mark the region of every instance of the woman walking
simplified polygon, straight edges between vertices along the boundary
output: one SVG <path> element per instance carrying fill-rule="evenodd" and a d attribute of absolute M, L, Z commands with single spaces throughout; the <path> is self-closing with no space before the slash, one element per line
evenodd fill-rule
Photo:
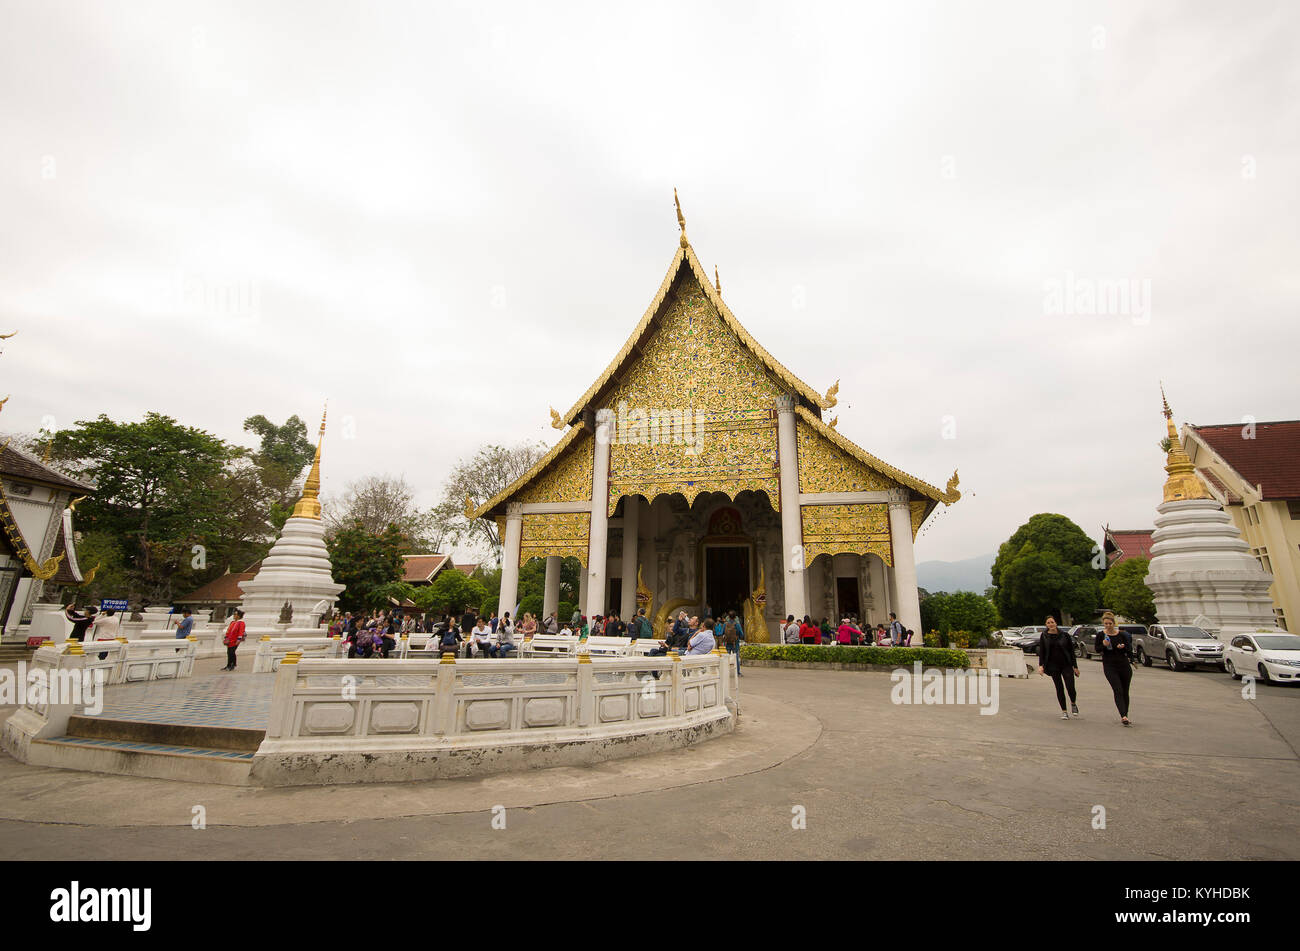
<path fill-rule="evenodd" d="M 244 610 L 236 609 L 234 616 L 225 633 L 224 640 L 227 649 L 228 665 L 222 669 L 226 671 L 234 671 L 236 664 L 236 654 L 238 646 L 245 638 Z"/>
<path fill-rule="evenodd" d="M 1129 690 L 1132 677 L 1132 652 L 1128 634 L 1117 628 L 1114 614 L 1108 611 L 1103 614 L 1103 631 L 1096 636 L 1094 648 L 1101 655 L 1104 674 L 1112 688 L 1116 705 L 1123 725 L 1131 726 L 1128 716 L 1129 704 Z"/>
<path fill-rule="evenodd" d="M 1041 635 L 1038 650 L 1040 675 L 1050 675 L 1054 683 L 1058 701 L 1062 711 L 1062 719 L 1070 719 L 1066 706 L 1066 696 L 1068 692 L 1070 708 L 1075 717 L 1079 716 L 1076 698 L 1075 679 L 1080 673 L 1076 664 L 1073 644 L 1069 636 L 1058 628 L 1055 618 L 1048 616 L 1045 621 L 1047 630 Z"/>

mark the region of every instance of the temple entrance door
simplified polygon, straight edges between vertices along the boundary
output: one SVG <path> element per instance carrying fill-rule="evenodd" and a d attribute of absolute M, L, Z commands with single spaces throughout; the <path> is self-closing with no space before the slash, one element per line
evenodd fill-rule
<path fill-rule="evenodd" d="M 613 578 L 609 580 L 609 597 L 606 609 L 606 614 L 618 611 L 622 601 L 622 578 Z M 626 622 L 627 618 L 621 619 Z"/>
<path fill-rule="evenodd" d="M 742 614 L 744 601 L 751 594 L 750 583 L 749 547 L 744 545 L 712 545 L 705 548 L 705 601 L 717 618 L 730 609 Z"/>
<path fill-rule="evenodd" d="M 858 580 L 856 577 L 838 577 L 836 581 L 838 617 L 831 620 L 833 624 L 838 625 L 839 618 L 850 616 L 862 617 L 860 604 Z"/>

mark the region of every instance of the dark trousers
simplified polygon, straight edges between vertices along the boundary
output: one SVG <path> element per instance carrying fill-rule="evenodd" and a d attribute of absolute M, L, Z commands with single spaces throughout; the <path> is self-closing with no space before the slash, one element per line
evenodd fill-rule
<path fill-rule="evenodd" d="M 1058 671 L 1053 671 L 1050 675 L 1054 683 L 1058 702 L 1063 711 L 1067 710 L 1066 697 L 1067 692 L 1071 703 L 1076 702 L 1076 693 L 1073 669 L 1067 667 Z"/>
<path fill-rule="evenodd" d="M 1129 691 L 1132 675 L 1132 670 L 1130 665 L 1125 659 L 1118 663 L 1103 663 L 1103 671 L 1112 688 L 1117 709 L 1121 717 L 1127 717 L 1129 706 Z"/>
<path fill-rule="evenodd" d="M 237 646 L 227 646 L 227 667 L 233 669 L 236 665 L 236 656 Z"/>

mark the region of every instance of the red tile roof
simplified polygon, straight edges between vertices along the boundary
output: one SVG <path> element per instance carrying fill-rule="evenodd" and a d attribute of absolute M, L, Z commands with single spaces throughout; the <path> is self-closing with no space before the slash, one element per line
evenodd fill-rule
<path fill-rule="evenodd" d="M 1191 427 L 1201 439 L 1249 483 L 1260 486 L 1264 500 L 1300 500 L 1300 420 L 1254 423 L 1253 438 L 1244 438 L 1243 432 L 1247 428 L 1240 423 Z"/>
<path fill-rule="evenodd" d="M 403 580 L 408 583 L 428 582 L 448 562 L 450 555 L 432 553 L 430 554 L 417 554 L 404 556 L 404 571 Z"/>
<path fill-rule="evenodd" d="M 175 599 L 175 604 L 182 605 L 223 602 L 237 603 L 243 600 L 243 592 L 238 586 L 240 582 L 250 580 L 257 575 L 255 571 L 235 573 L 227 573 L 204 585 L 186 596 Z"/>
<path fill-rule="evenodd" d="M 1241 503 L 1242 498 L 1230 490 L 1214 473 L 1207 469 L 1197 469 L 1197 473 L 1209 486 L 1217 491 L 1225 497 L 1229 505 Z"/>
<path fill-rule="evenodd" d="M 467 576 L 471 576 L 479 567 L 479 563 L 466 563 L 464 564 L 455 564 L 454 566 L 456 570 L 460 571 Z"/>
<path fill-rule="evenodd" d="M 1153 530 L 1114 530 L 1107 528 L 1105 532 L 1105 544 L 1108 560 L 1115 553 L 1119 553 L 1110 563 L 1119 563 L 1135 557 L 1150 558 Z"/>

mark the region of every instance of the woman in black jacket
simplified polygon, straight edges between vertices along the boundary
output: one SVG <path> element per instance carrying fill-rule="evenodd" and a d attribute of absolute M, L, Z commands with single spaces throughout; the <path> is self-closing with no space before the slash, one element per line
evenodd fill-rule
<path fill-rule="evenodd" d="M 1038 651 L 1040 675 L 1050 675 L 1054 683 L 1058 701 L 1062 711 L 1062 719 L 1070 719 L 1066 706 L 1066 694 L 1068 693 L 1071 709 L 1075 717 L 1079 716 L 1076 698 L 1075 679 L 1080 673 L 1076 663 L 1073 643 L 1068 634 L 1058 628 L 1055 618 L 1048 616 L 1045 621 L 1047 629 L 1040 637 Z"/>
<path fill-rule="evenodd" d="M 1131 726 L 1128 716 L 1129 702 L 1129 689 L 1132 677 L 1132 647 L 1128 634 L 1117 628 L 1115 616 L 1111 611 L 1103 613 L 1103 631 L 1095 637 L 1095 651 L 1101 655 L 1103 671 L 1112 688 L 1117 709 L 1125 726 Z"/>

